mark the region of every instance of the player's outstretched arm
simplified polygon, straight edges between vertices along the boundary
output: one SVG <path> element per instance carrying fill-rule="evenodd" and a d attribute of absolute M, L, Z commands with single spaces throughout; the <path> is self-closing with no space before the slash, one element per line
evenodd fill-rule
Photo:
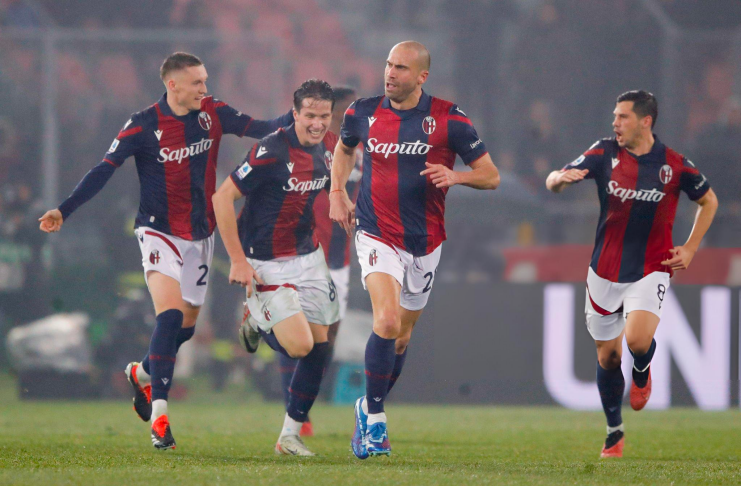
<path fill-rule="evenodd" d="M 346 191 L 346 184 L 355 165 L 355 147 L 349 147 L 340 140 L 336 143 L 331 172 L 331 184 L 329 197 L 330 203 L 330 219 L 343 227 L 350 237 L 354 227 L 354 211 L 355 207 Z"/>
<path fill-rule="evenodd" d="M 438 188 L 452 187 L 454 185 L 458 184 L 481 190 L 493 190 L 497 188 L 500 182 L 500 175 L 488 152 L 470 164 L 471 171 L 454 171 L 441 164 L 435 164 L 425 163 L 427 168 L 420 173 L 420 175 L 429 176 L 429 180 Z"/>
<path fill-rule="evenodd" d="M 669 250 L 673 257 L 661 263 L 667 266 L 674 270 L 682 270 L 687 269 L 700 245 L 701 241 L 711 225 L 718 207 L 718 202 L 717 197 L 712 189 L 709 189 L 706 194 L 696 201 L 699 206 L 691 233 L 687 241 L 684 245 L 675 247 Z"/>
<path fill-rule="evenodd" d="M 104 160 L 88 172 L 76 187 L 70 196 L 56 209 L 48 211 L 39 219 L 40 223 L 40 230 L 48 233 L 55 232 L 60 230 L 64 221 L 79 207 L 91 199 L 103 188 L 115 171 L 116 167 L 111 163 Z"/>
<path fill-rule="evenodd" d="M 565 187 L 583 180 L 590 171 L 586 169 L 581 170 L 577 169 L 571 169 L 565 170 L 557 170 L 550 173 L 546 180 L 546 185 L 547 189 L 555 193 L 560 193 Z"/>
<path fill-rule="evenodd" d="M 231 179 L 227 178 L 212 198 L 218 229 L 231 261 L 229 284 L 238 284 L 247 289 L 247 296 L 250 297 L 252 293 L 252 283 L 253 279 L 262 284 L 262 281 L 255 272 L 254 268 L 248 263 L 238 235 L 236 216 L 233 203 L 244 196 Z"/>

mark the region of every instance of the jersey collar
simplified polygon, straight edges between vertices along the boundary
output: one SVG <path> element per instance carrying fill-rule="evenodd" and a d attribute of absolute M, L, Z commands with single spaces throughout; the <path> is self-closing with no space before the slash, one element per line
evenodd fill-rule
<path fill-rule="evenodd" d="M 653 135 L 654 139 L 654 143 L 650 151 L 644 155 L 638 156 L 626 149 L 625 150 L 636 160 L 649 158 L 651 159 L 655 158 L 659 158 L 663 155 L 665 146 L 659 139 L 655 132 Z"/>
<path fill-rule="evenodd" d="M 382 102 L 382 108 L 392 110 L 396 113 L 400 115 L 413 114 L 415 110 L 423 112 L 429 111 L 431 104 L 431 96 L 427 94 L 423 89 L 422 94 L 419 101 L 417 106 L 413 108 L 406 110 L 397 110 L 393 109 L 388 98 L 385 95 Z"/>
<path fill-rule="evenodd" d="M 169 106 L 167 102 L 167 93 L 165 92 L 162 96 L 157 103 L 161 112 L 163 116 L 171 117 L 181 121 L 195 112 L 199 112 L 201 110 L 192 111 L 185 115 L 179 116 L 174 114 Z"/>

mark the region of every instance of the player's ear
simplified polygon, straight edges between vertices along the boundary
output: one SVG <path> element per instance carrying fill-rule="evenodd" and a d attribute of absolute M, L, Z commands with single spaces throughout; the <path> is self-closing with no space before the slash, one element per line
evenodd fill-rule
<path fill-rule="evenodd" d="M 418 81 L 420 85 L 425 83 L 429 74 L 429 71 L 425 70 L 423 70 L 419 73 L 418 77 Z"/>
<path fill-rule="evenodd" d="M 299 114 L 298 113 L 295 109 L 294 107 L 292 110 L 294 121 L 297 121 L 298 119 Z"/>

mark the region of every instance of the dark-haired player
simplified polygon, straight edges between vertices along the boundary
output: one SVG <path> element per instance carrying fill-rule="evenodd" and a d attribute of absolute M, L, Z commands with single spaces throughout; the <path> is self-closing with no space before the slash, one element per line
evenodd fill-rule
<path fill-rule="evenodd" d="M 76 209 L 97 194 L 128 157 L 134 156 L 140 183 L 140 204 L 136 221 L 136 234 L 139 241 L 146 280 L 158 317 L 148 353 L 141 363 L 129 363 L 126 374 L 135 392 L 134 409 L 144 421 L 152 420 L 151 439 L 157 449 L 175 448 L 167 414 L 167 402 L 178 348 L 193 335 L 196 321 L 205 297 L 213 252 L 213 233 L 216 223 L 211 198 L 215 191 L 218 150 L 223 133 L 260 138 L 289 122 L 288 114 L 271 121 L 255 120 L 206 94 L 207 71 L 201 60 L 192 54 L 178 52 L 168 56 L 159 72 L 167 91 L 156 104 L 133 115 L 126 123 L 99 164 L 86 174 L 70 196 L 56 209 L 47 212 L 39 219 L 41 231 L 56 232 Z"/>
<path fill-rule="evenodd" d="M 467 115 L 455 104 L 429 95 L 421 89 L 429 74 L 430 58 L 428 50 L 419 42 L 407 41 L 393 47 L 388 56 L 384 75 L 386 95 L 356 100 L 347 110 L 335 155 L 330 196 L 330 217 L 350 233 L 357 217 L 356 249 L 362 270 L 362 280 L 370 295 L 373 308 L 373 331 L 367 344 L 365 358 L 366 395 L 357 400 L 355 430 L 351 443 L 356 457 L 364 459 L 370 455 L 387 455 L 391 453 L 383 401 L 401 373 L 413 328 L 427 302 L 441 253 L 441 246 L 446 237 L 444 222 L 445 197 L 449 188 L 458 184 L 478 189 L 495 189 L 499 183 L 499 173 Z M 363 143 L 363 173 L 356 209 L 347 192 L 346 184 L 354 166 L 355 147 Z M 452 170 L 457 153 L 472 170 L 468 171 Z"/>
<path fill-rule="evenodd" d="M 548 176 L 546 183 L 548 189 L 557 193 L 572 184 L 584 179 L 595 179 L 601 208 L 594 249 L 588 271 L 585 309 L 587 327 L 596 344 L 598 357 L 597 382 L 604 411 L 607 418 L 607 435 L 601 457 L 623 457 L 624 435 L 621 407 L 625 383 L 621 368 L 622 341 L 624 335 L 634 360 L 630 403 L 633 410 L 640 410 L 647 404 L 651 391 L 650 363 L 656 348 L 654 335 L 660 320 L 662 303 L 674 271 L 687 268 L 712 222 L 719 202 L 706 179 L 688 159 L 661 143 L 652 130 L 658 115 L 657 100 L 652 94 L 642 90 L 626 92 L 617 98 L 613 126 L 616 137 L 599 141 L 576 160 Z M 675 247 L 672 241 L 672 227 L 681 190 L 699 205 L 694 226 L 686 244 Z"/>
<path fill-rule="evenodd" d="M 328 334 L 328 340 L 330 348 L 330 361 L 338 329 L 347 309 L 350 271 L 350 246 L 351 240 L 343 228 L 334 224 L 329 217 L 329 200 L 327 192 L 319 192 L 314 203 L 315 233 L 325 255 L 325 259 L 329 268 L 332 279 L 336 287 L 339 306 L 339 320 L 330 327 Z M 354 89 L 342 86 L 334 86 L 335 105 L 332 111 L 332 121 L 329 127 L 330 132 L 339 136 L 343 115 L 348 107 L 357 97 Z M 280 353 L 279 362 L 281 381 L 285 402 L 287 407 L 290 396 L 288 389 L 298 361 Z M 357 163 L 350 176 L 347 189 L 354 202 L 356 195 L 362 170 L 361 161 L 358 157 Z M 311 421 L 307 419 L 302 427 L 301 436 L 313 436 L 313 427 Z"/>
<path fill-rule="evenodd" d="M 314 79 L 304 82 L 294 94 L 294 123 L 264 138 L 253 147 L 246 159 L 221 186 L 213 198 L 220 234 L 231 260 L 229 281 L 246 287 L 247 299 L 244 325 L 240 330 L 240 338 L 251 352 L 255 350 L 261 336 L 274 350 L 298 360 L 289 388 L 289 399 L 283 427 L 275 447 L 278 454 L 314 456 L 298 436 L 318 393 L 329 355 L 328 328 L 338 320 L 337 293 L 322 251 L 318 246 L 314 233 L 313 204 L 319 192 L 328 189 L 332 154 L 338 137 L 327 130 L 331 121 L 334 96 L 331 87 L 326 82 Z M 245 196 L 247 200 L 237 222 L 233 202 Z"/>

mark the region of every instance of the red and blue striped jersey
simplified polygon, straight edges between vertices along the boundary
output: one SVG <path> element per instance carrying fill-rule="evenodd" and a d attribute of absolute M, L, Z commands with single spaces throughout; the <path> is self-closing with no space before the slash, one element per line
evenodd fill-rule
<path fill-rule="evenodd" d="M 688 159 L 662 144 L 657 137 L 650 152 L 641 156 L 637 156 L 620 147 L 614 138 L 599 141 L 577 159 L 562 169 L 589 169 L 586 178 L 596 180 L 600 206 L 600 214 L 592 257 L 590 266 L 599 276 L 612 282 L 625 283 L 634 282 L 655 271 L 672 273 L 670 268 L 660 263 L 671 257 L 669 250 L 673 248 L 672 233 L 680 191 L 686 192 L 690 199 L 695 201 L 705 195 L 710 188 L 708 181 Z"/>
<path fill-rule="evenodd" d="M 329 217 L 330 205 L 328 193 L 319 193 L 314 204 L 314 213 L 316 225 L 315 234 L 324 251 L 327 264 L 330 269 L 340 269 L 350 264 L 350 247 L 351 239 L 340 225 L 333 222 Z M 362 150 L 359 146 L 356 150 L 356 163 L 350 175 L 346 185 L 347 192 L 352 202 L 356 201 L 362 175 Z"/>
<path fill-rule="evenodd" d="M 423 93 L 416 108 L 402 111 L 393 109 L 385 96 L 360 99 L 351 104 L 346 112 L 341 133 L 343 143 L 352 148 L 363 142 L 363 174 L 356 207 L 357 227 L 417 256 L 429 254 L 446 239 L 444 223 L 445 199 L 447 188 L 437 189 L 428 177 L 419 175 L 426 168 L 425 163 L 442 164 L 452 169 L 457 153 L 467 165 L 486 154 L 487 150 L 466 114 L 455 104 Z"/>
<path fill-rule="evenodd" d="M 313 204 L 320 191 L 329 189 L 331 162 L 338 137 L 328 131 L 322 143 L 311 147 L 303 147 L 298 140 L 294 125 L 289 125 L 264 138 L 253 146 L 244 162 L 231 175 L 232 181 L 247 198 L 238 219 L 238 229 L 241 243 L 247 257 L 262 260 L 269 260 L 306 254 L 317 250 L 317 242 L 314 232 Z"/>
<path fill-rule="evenodd" d="M 216 188 L 216 170 L 219 145 L 223 133 L 261 138 L 287 122 L 287 115 L 268 121 L 255 120 L 210 96 L 202 100 L 200 109 L 183 116 L 176 116 L 169 107 L 165 94 L 157 103 L 131 117 L 113 142 L 104 159 L 115 167 L 120 167 L 129 156 L 134 156 L 140 183 L 140 203 L 135 227 L 144 226 L 188 240 L 199 240 L 209 237 L 214 231 L 216 221 L 211 198 Z"/>

